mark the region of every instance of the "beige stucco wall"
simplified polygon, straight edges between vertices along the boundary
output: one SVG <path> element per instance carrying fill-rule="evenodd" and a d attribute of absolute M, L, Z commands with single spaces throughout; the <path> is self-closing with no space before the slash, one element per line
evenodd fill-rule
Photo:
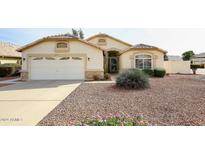
<path fill-rule="evenodd" d="M 13 63 L 11 64 L 16 63 L 17 63 L 19 59 L 8 59 L 4 58 L 6 59 L 0 59 L 0 64 Z"/>
<path fill-rule="evenodd" d="M 118 49 L 122 51 L 127 49 L 131 46 L 129 46 L 125 44 L 115 40 L 108 37 L 96 37 L 92 39 L 88 41 L 88 42 L 98 45 L 98 41 L 100 39 L 105 39 L 106 41 L 106 45 L 99 45 L 101 48 L 105 49 L 105 50 L 114 48 Z"/>
<path fill-rule="evenodd" d="M 131 50 L 126 52 L 120 55 L 119 62 L 120 60 L 120 71 L 126 69 L 135 68 L 135 60 L 134 60 L 136 55 L 139 54 L 147 54 L 152 56 L 152 66 L 153 70 L 155 68 L 164 68 L 164 53 L 161 52 L 156 50 L 145 50 L 137 49 L 133 49 Z"/>
<path fill-rule="evenodd" d="M 196 74 L 198 74 L 205 75 L 205 69 L 203 68 L 199 68 L 201 69 L 197 69 Z M 192 71 L 191 72 L 192 74 Z"/>
<path fill-rule="evenodd" d="M 62 52 L 56 52 L 56 41 L 46 41 L 36 45 L 23 51 L 22 56 L 22 58 L 25 58 L 25 61 L 22 62 L 22 71 L 26 72 L 27 70 L 28 72 L 28 66 L 29 58 L 27 58 L 31 55 L 45 54 L 52 55 L 67 55 L 71 54 L 82 55 L 86 57 L 86 71 L 104 71 L 103 66 L 103 52 L 99 49 L 84 43 L 76 40 L 71 40 L 73 41 L 69 41 L 69 51 Z M 90 60 L 87 59 L 89 58 Z"/>
<path fill-rule="evenodd" d="M 164 64 L 165 69 L 167 73 L 182 73 L 186 74 L 189 73 L 187 74 L 191 73 L 190 68 L 190 61 L 165 61 Z"/>

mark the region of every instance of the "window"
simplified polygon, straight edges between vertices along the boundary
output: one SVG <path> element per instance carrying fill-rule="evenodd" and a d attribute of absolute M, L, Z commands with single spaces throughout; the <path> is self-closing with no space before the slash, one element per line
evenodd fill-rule
<path fill-rule="evenodd" d="M 55 58 L 51 57 L 47 57 L 44 59 L 49 60 L 55 60 Z"/>
<path fill-rule="evenodd" d="M 106 45 L 106 40 L 104 39 L 99 39 L 98 41 L 98 45 Z"/>
<path fill-rule="evenodd" d="M 72 57 L 73 60 L 82 60 L 82 58 L 78 57 Z"/>
<path fill-rule="evenodd" d="M 33 60 L 42 60 L 44 58 L 42 57 L 35 57 L 37 58 L 33 58 Z"/>
<path fill-rule="evenodd" d="M 57 43 L 57 49 L 64 49 L 68 48 L 68 44 L 63 42 L 59 42 L 61 43 Z"/>
<path fill-rule="evenodd" d="M 64 57 L 60 58 L 60 60 L 69 60 L 71 58 L 69 57 Z"/>
<path fill-rule="evenodd" d="M 135 67 L 139 69 L 151 69 L 152 67 L 152 57 L 149 55 L 136 55 L 135 58 Z"/>

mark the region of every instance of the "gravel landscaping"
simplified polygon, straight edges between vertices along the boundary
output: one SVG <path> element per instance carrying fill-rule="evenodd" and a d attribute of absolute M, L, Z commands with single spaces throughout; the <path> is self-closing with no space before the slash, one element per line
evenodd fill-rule
<path fill-rule="evenodd" d="M 86 119 L 105 118 L 111 116 L 122 116 L 131 117 L 140 116 L 151 125 L 161 125 L 165 126 L 176 125 L 205 125 L 205 80 L 198 80 L 198 76 L 190 75 L 171 75 L 164 78 L 150 78 L 150 88 L 143 90 L 131 90 L 119 89 L 112 83 L 84 83 L 80 86 L 52 111 L 41 121 L 40 121 L 38 125 L 78 125 L 82 121 Z"/>

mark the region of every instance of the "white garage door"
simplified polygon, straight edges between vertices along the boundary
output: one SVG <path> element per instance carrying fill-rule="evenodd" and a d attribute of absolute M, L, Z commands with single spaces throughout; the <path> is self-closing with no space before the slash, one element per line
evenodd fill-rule
<path fill-rule="evenodd" d="M 31 60 L 31 70 L 30 79 L 33 80 L 83 80 L 84 78 L 84 71 L 85 73 L 84 66 L 84 58 L 82 57 L 74 57 L 70 56 L 66 57 L 51 57 L 47 56 L 49 57 L 32 57 Z"/>

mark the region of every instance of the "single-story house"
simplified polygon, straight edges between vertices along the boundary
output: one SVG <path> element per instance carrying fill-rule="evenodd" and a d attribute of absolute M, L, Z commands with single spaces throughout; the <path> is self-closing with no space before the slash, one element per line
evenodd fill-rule
<path fill-rule="evenodd" d="M 94 74 L 103 77 L 105 72 L 116 73 L 125 69 L 136 68 L 143 69 L 148 68 L 152 69 L 157 68 L 164 68 L 164 56 L 167 52 L 164 50 L 157 47 L 143 44 L 133 45 L 108 35 L 100 33 L 84 40 L 81 39 L 69 34 L 57 35 L 45 37 L 24 46 L 18 49 L 19 52 L 22 52 L 22 79 L 25 80 L 84 80 L 93 78 Z"/>
<path fill-rule="evenodd" d="M 21 53 L 17 52 L 16 49 L 20 47 L 18 46 L 10 43 L 4 42 L 0 42 L 0 64 L 4 64 L 11 63 L 9 64 L 13 63 L 17 63 L 20 64 L 21 58 Z"/>
<path fill-rule="evenodd" d="M 203 65 L 205 68 L 205 53 L 202 53 L 194 55 L 192 59 L 192 63 L 198 65 Z"/>

